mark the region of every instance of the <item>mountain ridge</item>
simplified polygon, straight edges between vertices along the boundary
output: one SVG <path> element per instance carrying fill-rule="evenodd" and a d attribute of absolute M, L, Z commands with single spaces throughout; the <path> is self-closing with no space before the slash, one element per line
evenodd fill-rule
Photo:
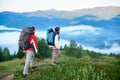
<path fill-rule="evenodd" d="M 31 16 L 43 17 L 54 18 L 54 17 L 61 18 L 72 19 L 79 16 L 87 15 L 91 15 L 99 17 L 99 19 L 103 19 L 108 20 L 114 17 L 119 14 L 120 14 L 120 7 L 111 6 L 108 6 L 104 7 L 98 7 L 86 9 L 75 10 L 69 11 L 60 11 L 53 9 L 47 10 L 43 10 L 45 11 L 40 10 L 32 12 L 25 12 L 24 14 Z"/>
<path fill-rule="evenodd" d="M 106 6 L 108 7 L 101 7 L 86 9 L 82 9 L 82 12 L 81 10 L 67 11 L 58 11 L 54 9 L 46 10 L 47 11 L 43 11 L 39 10 L 41 11 L 30 12 L 20 13 L 5 11 L 0 13 L 0 25 L 4 25 L 8 27 L 14 27 L 21 28 L 25 26 L 35 26 L 39 29 L 44 29 L 50 26 L 52 27 L 55 26 L 71 26 L 80 25 L 85 23 L 85 25 L 87 24 L 92 25 L 90 24 L 96 24 L 97 21 L 98 23 L 101 24 L 107 23 L 106 22 L 111 20 L 112 22 L 113 18 L 115 18 L 119 16 L 117 15 L 120 15 L 120 7 L 112 7 Z M 101 12 L 101 10 L 103 10 L 106 12 Z M 118 20 L 116 19 L 118 22 L 119 18 L 118 18 Z M 102 22 L 103 23 L 100 23 L 98 22 Z M 112 13 L 109 13 L 110 12 Z M 97 14 L 98 13 L 100 14 Z M 102 14 L 103 13 L 105 14 Z M 109 14 L 111 15 L 108 15 Z M 92 20 L 92 23 L 91 22 Z"/>

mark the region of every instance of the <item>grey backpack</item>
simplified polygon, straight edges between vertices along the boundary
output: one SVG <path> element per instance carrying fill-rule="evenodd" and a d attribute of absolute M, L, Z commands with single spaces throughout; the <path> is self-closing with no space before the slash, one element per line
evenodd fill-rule
<path fill-rule="evenodd" d="M 19 39 L 18 46 L 19 44 L 19 49 L 23 51 L 23 50 L 27 50 L 28 48 L 33 47 L 33 45 L 29 43 L 29 39 L 31 35 L 32 33 L 33 35 L 33 28 L 31 27 L 27 27 L 23 28 L 23 29 L 20 34 Z"/>

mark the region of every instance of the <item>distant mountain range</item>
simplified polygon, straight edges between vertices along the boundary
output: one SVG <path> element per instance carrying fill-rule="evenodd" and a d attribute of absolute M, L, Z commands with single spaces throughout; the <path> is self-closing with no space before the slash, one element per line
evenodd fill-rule
<path fill-rule="evenodd" d="M 52 9 L 44 11 L 40 11 L 30 12 L 19 13 L 4 11 L 6 12 L 1 12 L 0 15 L 0 25 L 4 25 L 10 27 L 14 27 L 21 28 L 25 26 L 30 26 L 32 25 L 37 27 L 37 29 L 45 29 L 46 27 L 61 26 L 61 27 L 64 26 L 78 25 L 83 24 L 93 25 L 97 25 L 102 23 L 104 26 L 104 23 L 111 21 L 114 19 L 116 20 L 116 21 L 113 21 L 116 22 L 117 21 L 119 23 L 120 22 L 118 16 L 119 18 L 120 12 L 120 7 L 115 7 L 109 6 L 107 7 L 99 7 L 88 9 L 77 10 L 69 11 L 59 11 Z M 118 20 L 115 19 L 116 18 L 118 18 Z M 97 21 L 97 24 L 96 23 Z"/>
<path fill-rule="evenodd" d="M 73 19 L 81 16 L 88 15 L 96 16 L 99 21 L 99 19 L 103 19 L 107 20 L 112 18 L 120 14 L 120 7 L 116 7 L 108 6 L 106 7 L 99 7 L 87 9 L 83 9 L 70 11 L 58 11 L 54 9 L 52 9 L 44 11 L 39 10 L 34 12 L 29 12 L 23 13 L 30 16 L 44 17 L 49 18 L 60 18 L 69 19 Z"/>

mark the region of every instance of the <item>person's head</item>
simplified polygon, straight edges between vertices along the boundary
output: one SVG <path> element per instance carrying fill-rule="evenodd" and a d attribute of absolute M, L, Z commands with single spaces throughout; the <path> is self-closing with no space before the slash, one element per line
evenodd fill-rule
<path fill-rule="evenodd" d="M 32 26 L 33 33 L 35 33 L 35 28 L 36 27 Z"/>
<path fill-rule="evenodd" d="M 55 27 L 55 31 L 60 31 L 60 27 L 56 26 L 58 27 Z"/>

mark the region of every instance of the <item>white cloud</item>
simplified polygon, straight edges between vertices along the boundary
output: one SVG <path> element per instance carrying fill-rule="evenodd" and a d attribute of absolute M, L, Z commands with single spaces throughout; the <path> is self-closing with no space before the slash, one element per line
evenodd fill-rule
<path fill-rule="evenodd" d="M 116 54 L 120 53 L 120 45 L 116 44 L 118 43 L 113 43 L 113 44 L 110 48 L 104 49 L 94 48 L 96 47 L 86 46 L 82 45 L 83 47 L 83 49 L 97 52 L 105 53 L 109 54 L 110 53 L 116 53 Z"/>
<path fill-rule="evenodd" d="M 69 35 L 80 35 L 84 34 L 89 33 L 96 35 L 99 35 L 100 31 L 104 29 L 100 28 L 95 28 L 91 26 L 85 25 L 81 25 L 77 26 L 73 26 L 65 27 L 61 28 L 61 32 L 66 34 Z"/>
<path fill-rule="evenodd" d="M 13 53 L 15 53 L 13 52 L 18 50 L 18 41 L 20 33 L 18 32 L 6 32 L 4 33 L 0 33 L 0 44 L 2 47 L 6 47 L 9 48 L 10 52 Z"/>
<path fill-rule="evenodd" d="M 18 48 L 18 41 L 20 33 L 21 32 L 3 32 L 5 33 L 0 33 L 0 47 L 8 47 L 11 53 L 17 52 Z M 81 44 L 83 47 L 83 49 L 87 49 L 91 51 L 99 52 L 106 53 L 112 53 L 110 52 L 116 53 L 120 53 L 120 45 L 116 44 L 118 43 L 113 43 L 111 47 L 108 49 L 103 49 L 95 48 L 90 46 L 86 46 L 83 44 L 79 43 L 76 44 L 80 45 Z M 73 31 L 80 30 L 85 30 L 89 31 L 96 32 L 97 29 L 98 31 L 102 29 L 98 28 L 94 28 L 90 26 L 86 26 L 86 28 L 83 24 L 82 26 L 78 26 L 76 28 L 76 26 L 68 28 L 70 27 L 68 27 L 62 28 L 61 32 L 64 34 L 68 33 L 69 31 L 69 33 Z M 35 35 L 36 33 L 36 36 L 43 38 L 46 38 L 46 31 L 36 31 Z M 66 45 L 64 44 L 69 45 L 69 42 L 71 42 L 63 39 L 60 39 L 60 46 L 63 46 Z M 105 42 L 107 46 L 109 44 Z M 7 28 L 6 26 L 5 28 Z M 12 29 L 14 29 L 13 27 Z"/>
<path fill-rule="evenodd" d="M 35 33 L 37 37 L 43 38 L 46 39 L 46 31 L 36 31 L 36 33 Z"/>
<path fill-rule="evenodd" d="M 9 28 L 2 25 L 0 26 L 0 30 L 14 30 L 21 31 L 21 29 L 13 28 Z"/>

